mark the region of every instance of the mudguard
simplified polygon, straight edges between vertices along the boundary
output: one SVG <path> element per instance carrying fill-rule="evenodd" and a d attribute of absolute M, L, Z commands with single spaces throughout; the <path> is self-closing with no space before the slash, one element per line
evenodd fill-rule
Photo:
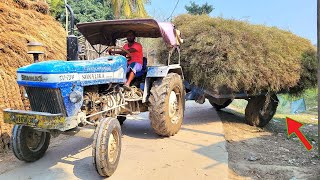
<path fill-rule="evenodd" d="M 147 78 L 158 77 L 163 77 L 167 76 L 168 73 L 173 72 L 179 74 L 184 79 L 181 66 L 177 64 L 173 65 L 165 66 L 152 66 L 148 67 Z"/>
<path fill-rule="evenodd" d="M 142 101 L 143 103 L 147 102 L 147 98 L 150 92 L 151 87 L 154 80 L 153 79 L 166 77 L 168 73 L 175 73 L 179 74 L 182 78 L 184 81 L 184 78 L 181 66 L 178 64 L 173 64 L 175 65 L 163 66 L 152 66 L 148 67 L 148 70 L 144 86 L 143 100 Z"/>

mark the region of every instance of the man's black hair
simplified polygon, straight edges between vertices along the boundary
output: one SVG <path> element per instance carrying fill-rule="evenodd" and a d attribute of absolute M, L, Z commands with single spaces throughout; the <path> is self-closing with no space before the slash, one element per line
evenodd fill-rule
<path fill-rule="evenodd" d="M 132 30 L 130 30 L 126 33 L 129 34 L 127 33 L 132 33 L 136 38 L 136 32 Z"/>

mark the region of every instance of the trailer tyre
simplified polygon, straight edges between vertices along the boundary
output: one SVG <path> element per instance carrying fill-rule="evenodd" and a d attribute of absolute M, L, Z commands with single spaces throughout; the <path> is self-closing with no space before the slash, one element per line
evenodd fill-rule
<path fill-rule="evenodd" d="M 93 143 L 92 148 L 93 163 L 95 168 L 99 175 L 106 177 L 110 177 L 115 171 L 118 165 L 120 157 L 121 151 L 121 128 L 118 120 L 114 118 L 109 117 L 101 120 L 95 130 Z"/>
<path fill-rule="evenodd" d="M 12 149 L 14 154 L 19 160 L 27 162 L 33 162 L 43 157 L 50 143 L 50 134 L 51 133 L 38 131 L 30 127 L 22 125 L 15 125 L 12 131 Z"/>
<path fill-rule="evenodd" d="M 149 112 L 149 117 L 151 121 L 151 125 L 154 130 L 158 135 L 167 137 L 175 135 L 180 129 L 182 124 L 184 114 L 185 92 L 184 87 L 181 76 L 175 73 L 170 73 L 165 77 L 161 79 L 156 80 L 153 84 L 149 100 L 150 101 Z"/>
<path fill-rule="evenodd" d="M 224 108 L 225 108 L 232 103 L 233 99 L 229 99 L 221 105 L 216 104 L 212 98 L 208 98 L 210 104 L 218 111 L 219 111 Z"/>
<path fill-rule="evenodd" d="M 272 95 L 262 96 L 258 96 L 250 98 L 246 107 L 245 112 L 245 117 L 247 124 L 254 126 L 261 127 L 263 127 L 269 123 L 269 122 L 273 117 L 276 112 L 277 107 L 278 105 L 278 101 L 279 101 L 276 95 L 274 94 Z"/>

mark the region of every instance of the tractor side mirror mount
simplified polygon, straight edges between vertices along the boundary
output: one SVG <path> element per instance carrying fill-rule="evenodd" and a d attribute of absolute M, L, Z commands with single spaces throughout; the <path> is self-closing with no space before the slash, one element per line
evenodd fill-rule
<path fill-rule="evenodd" d="M 66 8 L 67 8 L 70 14 L 70 33 L 67 37 L 67 61 L 76 60 L 78 60 L 78 47 L 79 49 L 78 37 L 74 35 L 74 13 L 70 5 L 66 4 Z"/>

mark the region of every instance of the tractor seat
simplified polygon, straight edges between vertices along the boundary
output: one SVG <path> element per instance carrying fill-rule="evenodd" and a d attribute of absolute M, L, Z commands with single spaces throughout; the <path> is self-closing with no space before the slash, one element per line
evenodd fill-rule
<path fill-rule="evenodd" d="M 135 77 L 140 77 L 144 75 L 147 71 L 147 58 L 145 57 L 143 57 L 143 61 L 142 70 L 136 73 Z"/>

